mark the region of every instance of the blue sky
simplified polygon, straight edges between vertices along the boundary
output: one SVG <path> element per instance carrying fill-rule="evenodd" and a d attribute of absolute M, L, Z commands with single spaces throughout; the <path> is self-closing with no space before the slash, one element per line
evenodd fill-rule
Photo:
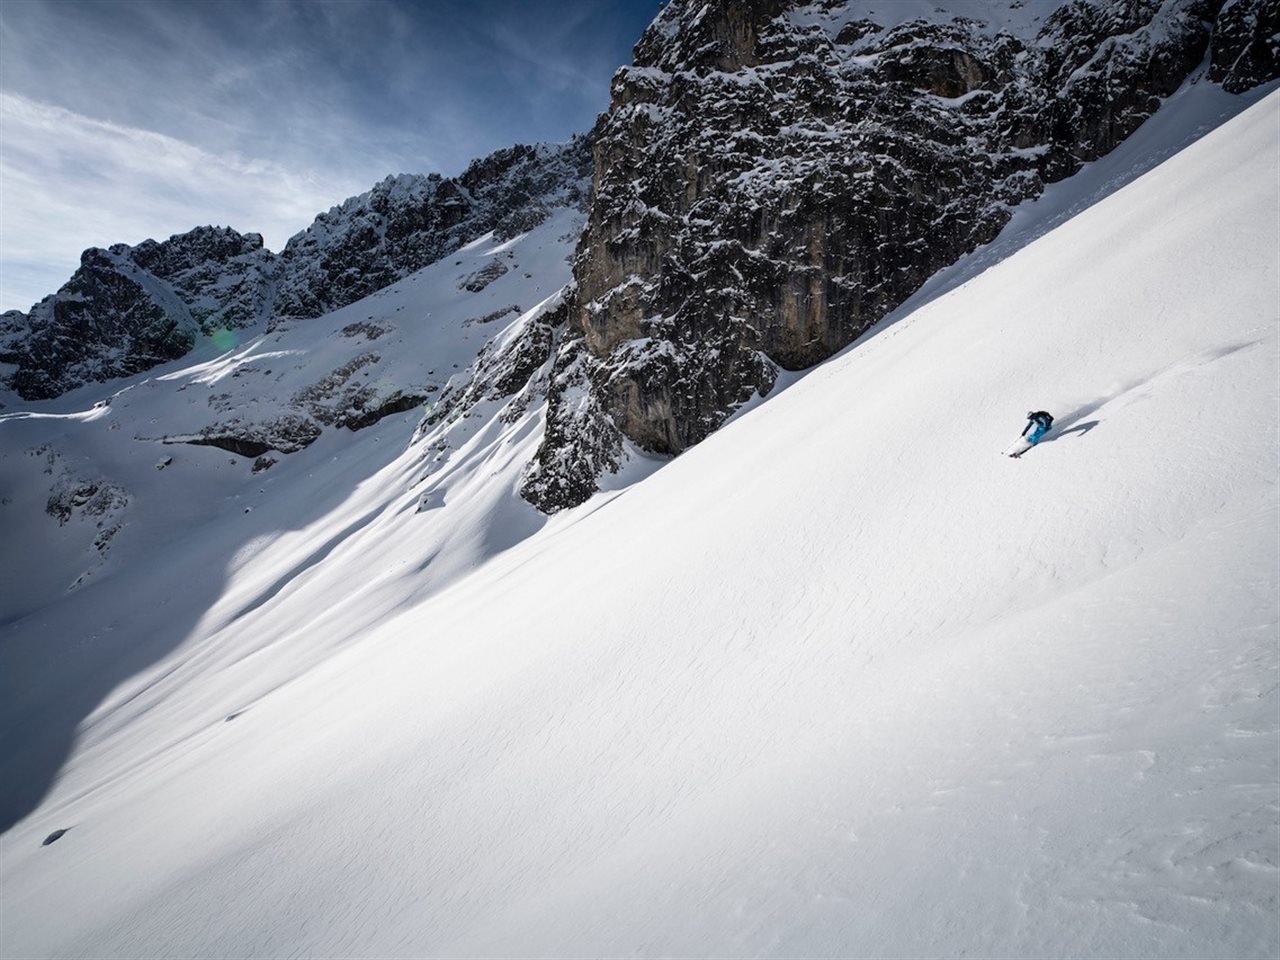
<path fill-rule="evenodd" d="M 277 250 L 320 211 L 367 188 L 390 172 L 459 173 L 469 160 L 511 143 L 562 139 L 589 128 L 607 104 L 609 79 L 658 10 L 657 0 L 186 0 L 169 2 L 4 0 L 0 5 L 0 309 L 24 309 L 68 279 L 85 247 L 163 238 L 207 222 L 263 233 L 268 246 Z"/>

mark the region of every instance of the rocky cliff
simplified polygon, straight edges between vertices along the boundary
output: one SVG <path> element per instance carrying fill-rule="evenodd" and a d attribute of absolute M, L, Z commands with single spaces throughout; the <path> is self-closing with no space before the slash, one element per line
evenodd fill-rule
<path fill-rule="evenodd" d="M 1259 0 L 1108 0 L 1000 4 L 745 0 L 672 0 L 636 45 L 633 64 L 615 74 L 610 108 L 594 129 L 594 200 L 576 259 L 566 327 L 547 386 L 550 399 L 546 439 L 525 480 L 523 495 L 547 512 L 578 503 L 594 493 L 599 473 L 617 466 L 626 439 L 659 454 L 677 454 L 718 428 L 745 400 L 770 391 L 778 370 L 808 367 L 846 345 L 903 301 L 935 272 L 997 235 L 1015 205 L 1116 147 L 1208 58 L 1210 76 L 1233 91 L 1276 77 L 1276 4 Z"/>

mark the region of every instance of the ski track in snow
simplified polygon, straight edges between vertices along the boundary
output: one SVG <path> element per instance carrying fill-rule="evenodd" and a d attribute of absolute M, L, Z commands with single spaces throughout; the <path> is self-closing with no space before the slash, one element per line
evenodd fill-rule
<path fill-rule="evenodd" d="M 58 751 L 34 707 L 56 689 L 80 723 L 72 753 L 36 809 L 2 837 L 3 956 L 475 956 L 724 955 L 1269 956 L 1280 950 L 1278 547 L 1280 93 L 1272 95 L 1111 195 L 1093 202 L 1121 170 L 1136 175 L 1205 122 L 1203 95 L 1191 92 L 1130 143 L 1041 201 L 1073 214 L 1043 235 L 1021 212 L 978 271 L 962 261 L 891 321 L 649 477 L 546 522 L 514 498 L 515 482 L 537 439 L 538 410 L 507 430 L 488 419 L 424 485 L 418 447 L 402 450 L 413 416 L 395 417 L 351 439 L 329 433 L 258 480 L 207 474 L 226 454 L 183 448 L 186 502 L 161 506 L 173 466 L 147 475 L 163 521 L 203 522 L 187 540 L 159 527 L 120 546 L 133 565 L 14 621 L 4 639 L 11 771 Z M 105 420 L 9 418 L 0 429 L 89 437 L 106 456 Z M 1054 412 L 1055 431 L 1018 462 L 1000 456 L 1030 408 Z M 454 258 L 387 291 L 390 304 L 475 268 Z M 139 419 L 159 398 L 156 373 L 131 388 Z M 563 224 L 513 245 L 543 243 L 553 278 Z M 443 506 L 417 513 L 423 488 L 442 494 Z M 38 412 L 75 413 L 89 392 Z M 128 656 L 105 678 L 90 675 L 123 650 Z"/>

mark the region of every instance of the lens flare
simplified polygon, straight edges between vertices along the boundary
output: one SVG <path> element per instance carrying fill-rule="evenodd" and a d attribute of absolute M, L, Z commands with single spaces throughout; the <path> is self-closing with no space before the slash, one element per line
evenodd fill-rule
<path fill-rule="evenodd" d="M 237 345 L 238 339 L 235 332 L 225 327 L 221 327 L 211 332 L 210 337 L 215 346 L 221 353 L 232 349 Z"/>

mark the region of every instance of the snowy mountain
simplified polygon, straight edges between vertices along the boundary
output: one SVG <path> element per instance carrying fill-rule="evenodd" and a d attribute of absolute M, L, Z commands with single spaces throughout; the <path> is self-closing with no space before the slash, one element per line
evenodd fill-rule
<path fill-rule="evenodd" d="M 545 513 L 583 502 L 635 454 L 671 456 L 704 439 L 745 403 L 769 393 L 781 372 L 808 368 L 842 347 L 907 299 L 934 273 L 996 237 L 1017 205 L 1129 137 L 1187 78 L 1207 75 L 1231 92 L 1248 91 L 1280 73 L 1280 11 L 1261 0 L 1052 0 L 1031 4 L 984 0 L 802 3 L 801 1 L 668 3 L 636 47 L 634 64 L 617 72 L 611 106 L 590 135 L 559 146 L 512 147 L 475 162 L 457 179 L 400 175 L 322 214 L 275 257 L 257 235 L 206 227 L 156 243 L 86 251 L 81 268 L 61 290 L 30 310 L 0 315 L 0 356 L 5 382 L 24 400 L 50 398 L 82 384 L 130 375 L 183 355 L 206 339 L 225 346 L 240 329 L 269 331 L 318 317 L 387 287 L 486 233 L 511 239 L 563 206 L 590 211 L 563 309 L 520 341 L 518 365 L 475 371 L 472 388 L 449 398 L 466 411 L 475 397 L 517 392 L 550 398 L 545 435 L 525 474 L 523 495 Z M 235 452 L 292 452 L 313 441 L 324 424 L 363 424 L 426 399 L 421 378 L 410 377 L 318 418 L 302 403 L 266 424 L 201 424 L 202 435 Z M 468 281 L 480 290 L 496 272 Z M 241 405 L 233 390 L 223 406 Z"/>
<path fill-rule="evenodd" d="M 81 266 L 65 286 L 24 313 L 12 310 L 0 315 L 0 363 L 12 365 L 2 382 L 25 400 L 53 398 L 82 384 L 130 375 L 186 354 L 205 336 L 225 345 L 231 331 L 257 327 L 271 331 L 282 325 L 323 315 L 390 285 L 490 231 L 506 239 L 539 224 L 561 206 L 583 207 L 591 158 L 585 138 L 577 137 L 562 145 L 514 146 L 472 163 L 460 177 L 404 175 L 389 178 L 318 217 L 309 228 L 290 239 L 279 257 L 264 249 L 260 234 L 242 235 L 226 227 L 200 227 L 167 240 L 84 251 Z"/>
<path fill-rule="evenodd" d="M 3 382 L 22 399 L 52 398 L 78 385 L 131 375 L 188 354 L 202 334 L 254 325 L 266 319 L 274 274 L 272 258 L 257 234 L 242 235 L 228 228 L 202 227 L 160 243 L 149 240 L 135 247 L 117 243 L 107 250 L 92 248 L 83 253 L 79 269 L 61 289 L 33 306 L 28 314 L 10 310 L 0 316 L 0 363 L 12 364 Z"/>
<path fill-rule="evenodd" d="M 3 839 L 4 955 L 868 955 L 1272 956 L 1277 951 L 1277 484 L 1278 93 L 1121 187 L 1115 184 L 1238 101 L 1205 85 L 1185 90 L 1115 153 L 1019 209 L 997 243 L 1006 259 L 971 277 L 965 263 L 936 278 L 929 302 L 906 311 L 643 481 L 547 520 L 517 497 L 524 457 L 537 442 L 537 413 L 457 422 L 458 451 L 431 474 L 430 436 L 405 448 L 400 417 L 352 435 L 330 434 L 256 479 L 209 448 L 180 448 L 160 472 L 138 457 L 138 497 L 162 503 L 167 522 L 119 533 L 134 561 L 9 624 L 2 644 L 5 784 L 59 774 Z M 189 365 L 171 364 L 104 407 L 8 419 L 6 452 L 51 435 L 68 450 L 106 444 L 115 417 L 133 424 L 240 367 L 296 356 L 288 338 Z M 503 246 L 479 245 L 347 311 L 429 303 Z M 1029 405 L 1057 412 L 1057 437 L 1018 462 L 998 456 Z"/>
<path fill-rule="evenodd" d="M 471 164 L 457 180 L 434 175 L 389 177 L 365 194 L 354 197 L 318 217 L 312 226 L 289 241 L 282 255 L 282 288 L 274 307 L 282 318 L 315 317 L 369 295 L 430 264 L 491 230 L 500 239 L 509 239 L 543 222 L 557 206 L 584 207 L 591 160 L 587 138 L 579 136 L 563 145 L 518 146 L 501 150 Z"/>
<path fill-rule="evenodd" d="M 1280 543 L 1280 102 L 1276 5 L 1247 0 L 1034 2 L 670 2 L 614 79 L 613 102 L 589 139 L 496 152 L 456 179 L 398 176 L 324 213 L 278 255 L 225 227 L 93 252 L 60 293 L 0 321 L 7 382 L 0 427 L 0 909 L 0 956 L 991 955 L 1273 956 L 1279 951 Z M 1057 416 L 1049 441 L 1016 462 L 998 455 L 1034 408 Z"/>
<path fill-rule="evenodd" d="M 0 621 L 36 608 L 106 572 L 142 563 L 155 549 L 150 538 L 185 537 L 192 524 L 221 521 L 227 501 L 264 486 L 290 457 L 327 436 L 326 450 L 344 450 L 356 432 L 391 421 L 390 443 L 403 450 L 418 421 L 429 414 L 439 427 L 424 428 L 436 457 L 458 445 L 479 413 L 454 411 L 452 398 L 462 395 L 473 364 L 489 372 L 518 357 L 524 344 L 536 343 L 570 276 L 569 261 L 584 218 L 580 211 L 561 205 L 535 227 L 503 241 L 491 231 L 444 259 L 369 297 L 320 317 L 232 341 L 232 334 L 203 344 L 195 353 L 107 387 L 88 384 L 34 410 L 0 415 L 6 441 L 0 460 L 7 528 L 24 545 L 58 546 L 45 563 L 33 566 L 24 550 L 0 556 L 0 574 L 6 586 Z M 520 386 L 532 370 L 515 362 Z M 473 404 L 481 400 L 473 388 L 465 394 Z M 534 365 L 543 363 L 548 347 L 545 343 Z M 179 506 L 196 489 L 206 493 Z M 503 403 L 512 410 L 518 405 L 503 394 Z"/>

